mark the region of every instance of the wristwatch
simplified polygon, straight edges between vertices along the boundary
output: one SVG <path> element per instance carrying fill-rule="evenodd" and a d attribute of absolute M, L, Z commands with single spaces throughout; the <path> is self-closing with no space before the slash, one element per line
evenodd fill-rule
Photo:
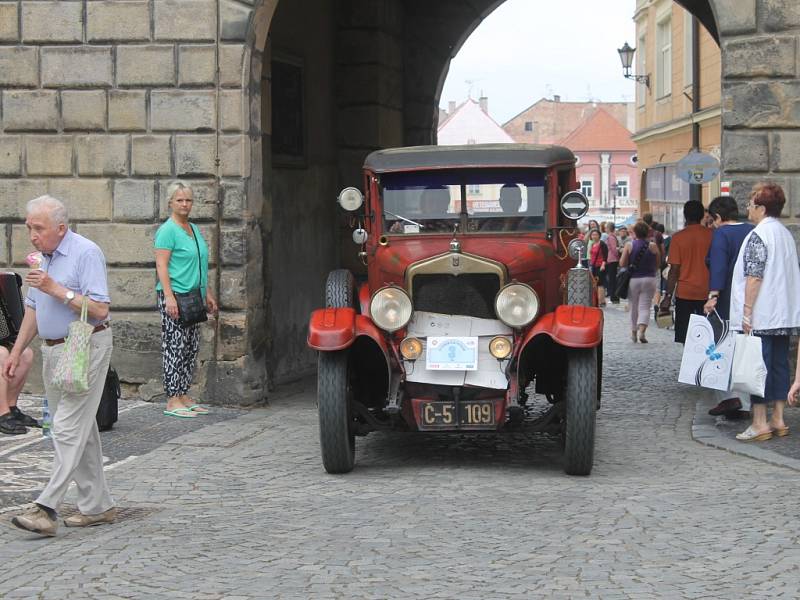
<path fill-rule="evenodd" d="M 65 298 L 63 302 L 64 305 L 68 305 L 75 297 L 75 292 L 71 290 L 68 290 L 65 295 Z"/>
<path fill-rule="evenodd" d="M 710 292 L 707 299 L 709 300 L 714 299 L 718 299 L 720 294 L 718 293 L 720 292 Z"/>

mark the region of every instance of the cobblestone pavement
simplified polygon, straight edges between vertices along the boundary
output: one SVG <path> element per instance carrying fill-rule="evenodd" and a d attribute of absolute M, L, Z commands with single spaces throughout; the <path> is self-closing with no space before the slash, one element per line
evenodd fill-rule
<path fill-rule="evenodd" d="M 416 598 L 517 599 L 540 598 L 800 598 L 800 548 L 796 518 L 797 471 L 703 445 L 692 441 L 693 412 L 704 393 L 675 383 L 680 350 L 666 331 L 650 331 L 650 345 L 630 344 L 626 313 L 614 307 L 607 311 L 604 406 L 599 416 L 595 470 L 589 478 L 570 478 L 561 471 L 559 442 L 548 436 L 453 436 L 374 434 L 358 441 L 356 470 L 345 476 L 326 476 L 320 464 L 313 393 L 301 392 L 274 400 L 272 405 L 171 439 L 158 448 L 109 470 L 110 484 L 124 516 L 116 525 L 80 530 L 62 528 L 56 538 L 42 540 L 13 528 L 0 516 L 0 596 L 4 598 L 188 598 L 201 600 L 275 598 Z"/>

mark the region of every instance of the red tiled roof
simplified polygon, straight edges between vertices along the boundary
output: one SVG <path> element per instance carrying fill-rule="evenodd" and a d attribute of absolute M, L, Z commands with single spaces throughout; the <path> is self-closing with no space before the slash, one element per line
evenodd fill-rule
<path fill-rule="evenodd" d="M 575 151 L 601 151 L 605 150 L 630 151 L 636 151 L 636 146 L 631 139 L 631 132 L 622 125 L 610 114 L 602 108 L 598 108 L 581 124 L 559 143 Z"/>

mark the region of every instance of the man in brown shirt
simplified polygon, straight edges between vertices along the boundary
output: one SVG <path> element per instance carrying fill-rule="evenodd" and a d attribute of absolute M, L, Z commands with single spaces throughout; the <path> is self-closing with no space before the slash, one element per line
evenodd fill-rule
<path fill-rule="evenodd" d="M 685 343 L 690 314 L 704 315 L 703 307 L 708 298 L 709 271 L 705 261 L 711 244 L 713 232 L 701 224 L 706 211 L 700 201 L 689 201 L 685 203 L 683 210 L 686 223 L 685 228 L 673 235 L 670 244 L 668 262 L 670 267 L 666 294 L 662 300 L 660 310 L 668 310 L 673 296 L 675 297 L 675 342 Z"/>

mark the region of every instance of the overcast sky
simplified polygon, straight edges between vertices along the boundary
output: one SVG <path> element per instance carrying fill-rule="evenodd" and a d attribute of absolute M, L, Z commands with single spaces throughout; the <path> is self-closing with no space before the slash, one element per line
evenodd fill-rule
<path fill-rule="evenodd" d="M 634 0 L 508 0 L 488 16 L 472 34 L 452 61 L 440 102 L 443 109 L 451 99 L 459 103 L 466 99 L 470 91 L 473 99 L 477 99 L 482 92 L 489 97 L 489 112 L 501 125 L 539 99 L 557 94 L 565 101 L 584 101 L 590 99 L 606 101 L 633 101 L 635 83 L 624 78 L 617 50 L 626 41 L 635 46 L 635 28 L 632 18 L 635 6 Z"/>

